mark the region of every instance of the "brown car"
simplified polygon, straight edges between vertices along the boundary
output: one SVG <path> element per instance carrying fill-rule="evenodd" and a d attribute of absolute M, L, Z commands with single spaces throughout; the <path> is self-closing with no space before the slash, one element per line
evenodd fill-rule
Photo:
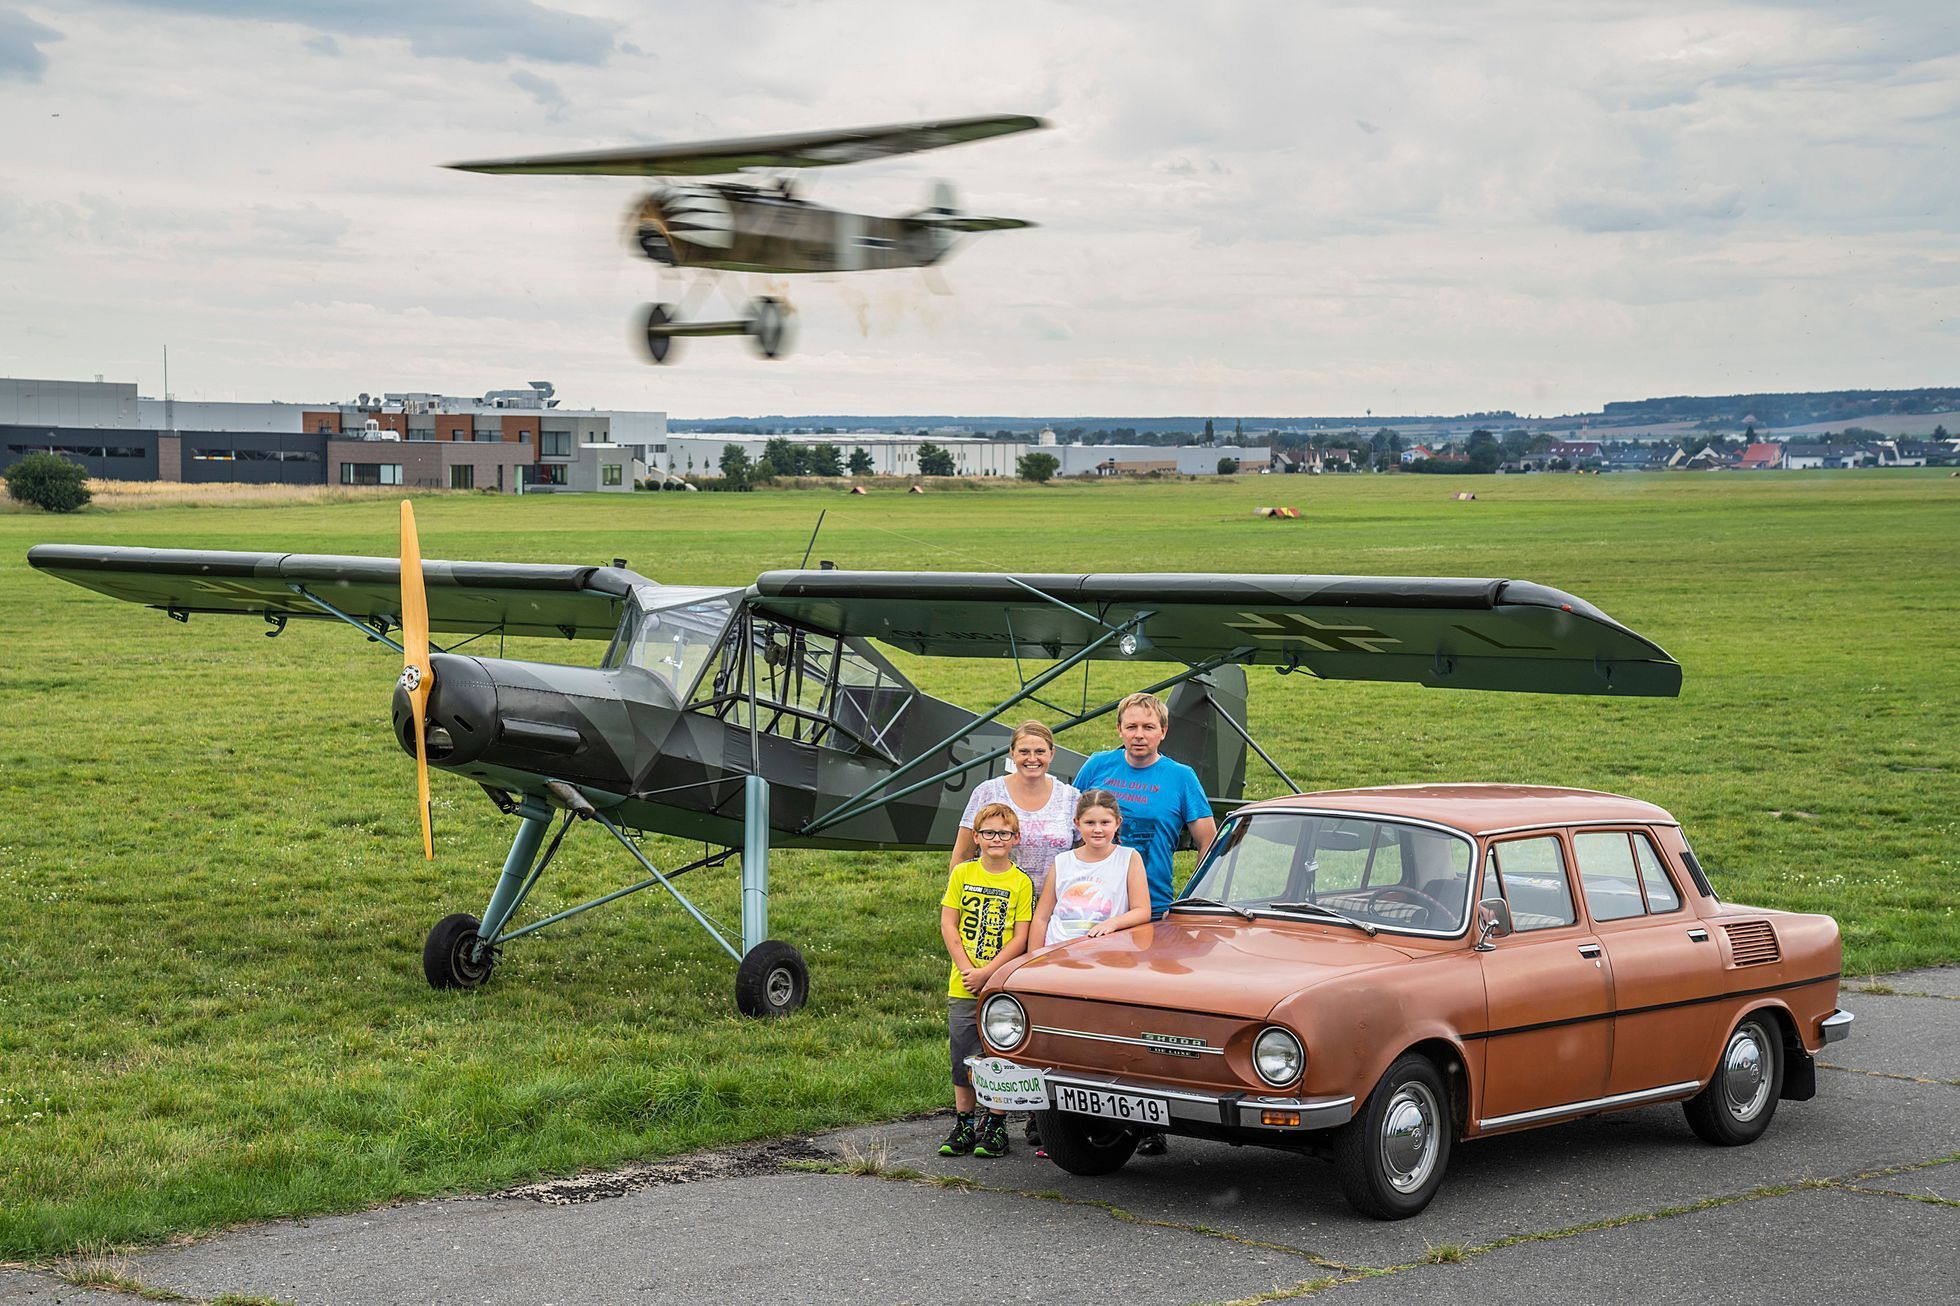
<path fill-rule="evenodd" d="M 1847 1033 L 1853 1016 L 1836 1008 L 1842 951 L 1834 920 L 1721 902 L 1670 814 L 1638 800 L 1582 790 L 1498 785 L 1432 785 L 1324 792 L 1248 804 L 1228 820 L 1182 897 L 1154 924 L 1037 953 L 1001 971 L 982 999 L 980 1025 L 988 1055 L 974 1059 L 976 1089 L 995 1106 L 1038 1109 L 1049 1155 L 1077 1175 L 1113 1172 L 1151 1130 L 1310 1152 L 1330 1157 L 1346 1197 L 1368 1216 L 1399 1219 L 1420 1212 L 1441 1185 L 1453 1142 L 1635 1106 L 1679 1100 L 1695 1133 L 1718 1146 L 1750 1143 L 1766 1129 L 1779 1101 L 1815 1095 L 1814 1054 Z"/>

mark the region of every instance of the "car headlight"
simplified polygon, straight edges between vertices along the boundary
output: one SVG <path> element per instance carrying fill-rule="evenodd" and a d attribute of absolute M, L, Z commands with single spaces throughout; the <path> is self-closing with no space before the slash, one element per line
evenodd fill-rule
<path fill-rule="evenodd" d="M 1253 1066 L 1262 1080 L 1275 1087 L 1282 1087 L 1292 1083 L 1300 1077 L 1304 1066 L 1304 1051 L 1300 1041 L 1290 1032 L 1280 1027 L 1270 1027 L 1258 1034 L 1253 1047 Z"/>
<path fill-rule="evenodd" d="M 1024 1040 L 1027 1030 L 1027 1019 L 1023 1009 L 1017 1000 L 1007 994 L 997 994 L 987 1000 L 981 1015 L 981 1029 L 989 1045 L 1000 1050 L 1011 1050 Z"/>

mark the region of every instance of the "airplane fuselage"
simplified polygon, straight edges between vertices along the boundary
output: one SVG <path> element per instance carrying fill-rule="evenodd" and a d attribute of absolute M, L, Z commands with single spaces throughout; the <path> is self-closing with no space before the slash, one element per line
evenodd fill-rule
<path fill-rule="evenodd" d="M 857 214 L 810 203 L 785 192 L 731 183 L 668 184 L 649 193 L 628 212 L 629 231 L 638 250 L 650 259 L 673 267 L 785 274 L 845 272 L 930 266 L 945 256 L 959 236 L 929 219 Z"/>

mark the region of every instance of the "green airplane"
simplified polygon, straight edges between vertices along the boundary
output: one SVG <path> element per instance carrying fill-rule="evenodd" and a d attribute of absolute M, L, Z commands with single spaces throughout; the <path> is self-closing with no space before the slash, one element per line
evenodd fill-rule
<path fill-rule="evenodd" d="M 1238 804 L 1249 746 L 1293 790 L 1298 788 L 1247 732 L 1245 667 L 1448 688 L 1632 696 L 1675 696 L 1682 670 L 1663 650 L 1577 597 L 1530 582 L 1496 579 L 1233 574 L 1016 574 L 789 570 L 764 573 L 746 588 L 661 584 L 615 563 L 593 566 L 422 560 L 410 503 L 403 502 L 400 558 L 59 545 L 32 547 L 29 564 L 62 579 L 187 620 L 192 614 L 259 615 L 277 636 L 291 619 L 340 620 L 404 655 L 391 713 L 395 738 L 416 761 L 426 856 L 432 857 L 428 767 L 470 779 L 519 826 L 485 910 L 442 917 L 424 943 L 425 976 L 438 989 L 483 984 L 507 944 L 582 912 L 654 886 L 666 890 L 737 963 L 736 1006 L 749 1016 L 782 1016 L 806 1002 L 810 974 L 797 948 L 768 936 L 769 847 L 906 850 L 951 848 L 966 787 L 1007 755 L 1010 729 L 996 719 L 1022 702 L 1043 702 L 1057 732 L 1108 715 L 1118 700 L 1067 710 L 1039 695 L 1088 660 L 1139 661 L 1167 673 L 1129 688 L 1170 695 L 1166 753 L 1194 767 L 1220 816 Z M 574 907 L 518 925 L 520 910 L 575 822 L 598 824 L 637 865 L 635 882 Z M 978 714 L 921 692 L 878 651 L 879 644 L 924 656 L 1009 660 L 1019 686 Z M 596 668 L 483 656 L 463 647 L 493 634 L 609 641 Z M 742 879 L 741 938 L 713 923 L 674 881 L 739 857 Z M 642 831 L 700 840 L 716 851 L 666 871 L 654 865 L 633 836 Z M 1052 771 L 1072 777 L 1084 756 L 1059 749 Z"/>

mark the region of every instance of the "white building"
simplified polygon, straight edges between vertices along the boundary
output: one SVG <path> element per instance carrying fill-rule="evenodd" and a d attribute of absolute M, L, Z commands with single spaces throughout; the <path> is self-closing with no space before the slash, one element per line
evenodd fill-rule
<path fill-rule="evenodd" d="M 1255 470 L 1268 462 L 1268 449 L 1225 446 L 1065 445 L 1056 442 L 1052 431 L 1043 431 L 1033 444 L 973 437 L 907 435 L 879 432 L 770 436 L 745 433 L 704 432 L 669 435 L 665 442 L 664 465 L 651 458 L 648 465 L 685 478 L 717 477 L 725 446 L 738 445 L 752 461 L 760 458 L 770 439 L 783 439 L 800 446 L 828 444 L 837 448 L 843 465 L 860 449 L 870 458 L 872 476 L 918 477 L 918 449 L 931 443 L 951 453 L 957 476 L 1015 478 L 1019 457 L 1033 451 L 1057 457 L 1059 476 L 1166 474 L 1216 475 L 1221 458 L 1234 458 L 1242 468 Z"/>

